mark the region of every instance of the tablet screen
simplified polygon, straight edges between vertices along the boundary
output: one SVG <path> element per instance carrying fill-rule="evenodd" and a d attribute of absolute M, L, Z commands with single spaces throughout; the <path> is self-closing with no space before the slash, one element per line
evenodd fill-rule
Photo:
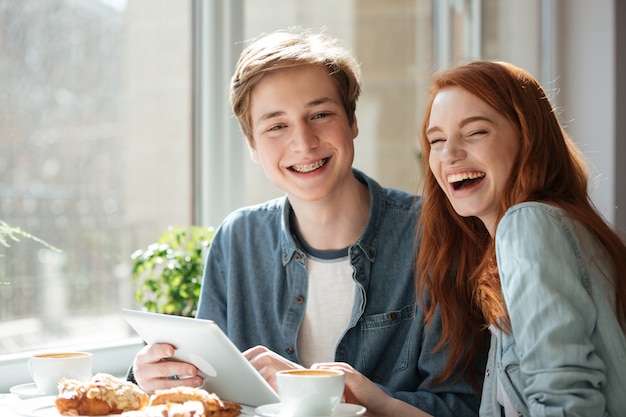
<path fill-rule="evenodd" d="M 173 359 L 191 363 L 199 369 L 199 373 L 204 379 L 203 389 L 216 394 L 222 399 L 253 407 L 280 401 L 278 395 L 242 354 L 215 322 L 209 320 L 123 309 L 122 314 L 131 326 L 147 344 L 165 343 L 173 345 L 176 349 Z"/>

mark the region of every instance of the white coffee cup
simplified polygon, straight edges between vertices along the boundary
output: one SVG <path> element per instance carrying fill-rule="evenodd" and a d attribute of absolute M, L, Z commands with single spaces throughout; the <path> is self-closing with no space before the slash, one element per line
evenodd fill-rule
<path fill-rule="evenodd" d="M 277 390 L 281 401 L 281 416 L 300 417 L 323 416 L 330 416 L 338 405 L 343 395 L 345 376 L 342 371 L 325 369 L 300 369 L 280 371 L 276 373 Z"/>
<path fill-rule="evenodd" d="M 58 395 L 58 383 L 62 378 L 75 379 L 85 383 L 92 375 L 93 358 L 92 354 L 87 352 L 55 352 L 53 353 L 44 353 L 31 356 L 28 360 L 28 367 L 30 374 L 39 390 L 46 395 Z"/>

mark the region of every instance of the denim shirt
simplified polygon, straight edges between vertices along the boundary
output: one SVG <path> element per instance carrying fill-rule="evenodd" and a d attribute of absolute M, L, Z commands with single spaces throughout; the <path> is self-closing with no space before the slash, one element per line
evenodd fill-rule
<path fill-rule="evenodd" d="M 609 283 L 611 267 L 603 247 L 579 224 L 573 221 L 559 208 L 538 202 L 527 202 L 510 208 L 500 222 L 496 232 L 496 253 L 503 293 L 510 316 L 512 328 L 511 334 L 495 332 L 492 339 L 483 391 L 480 415 L 487 417 L 502 415 L 496 399 L 498 378 L 516 411 L 516 416 L 626 416 L 626 338 L 615 316 L 614 291 Z"/>
<path fill-rule="evenodd" d="M 348 363 L 391 395 L 436 416 L 477 416 L 479 397 L 466 382 L 430 387 L 429 382 L 442 371 L 446 357 L 445 351 L 432 352 L 440 337 L 440 321 L 425 329 L 421 305 L 416 306 L 414 275 L 416 225 L 421 209 L 420 197 L 384 187 L 355 169 L 354 176 L 369 187 L 371 206 L 367 224 L 362 236 L 348 249 L 356 286 L 350 322 L 336 348 L 335 360 Z M 227 334 L 239 349 L 244 350 L 256 345 L 263 345 L 296 363 L 300 363 L 296 341 L 307 301 L 307 284 L 306 255 L 297 244 L 289 225 L 290 203 L 283 197 L 252 207 L 241 209 L 230 214 L 216 231 L 210 247 L 205 269 L 197 317 L 214 320 Z"/>

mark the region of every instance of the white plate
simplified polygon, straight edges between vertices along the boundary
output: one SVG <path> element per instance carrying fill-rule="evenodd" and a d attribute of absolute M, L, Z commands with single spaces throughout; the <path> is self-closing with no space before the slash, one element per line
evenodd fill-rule
<path fill-rule="evenodd" d="M 56 396 L 46 396 L 44 397 L 33 398 L 20 401 L 11 407 L 10 411 L 21 416 L 32 417 L 64 417 L 58 411 L 54 403 Z M 110 416 L 102 416 L 105 417 L 112 417 Z M 119 417 L 119 414 L 115 415 Z"/>
<path fill-rule="evenodd" d="M 43 392 L 38 389 L 35 383 L 28 383 L 14 386 L 10 388 L 10 393 L 17 395 L 21 399 L 26 399 L 39 397 L 46 396 Z"/>
<path fill-rule="evenodd" d="M 358 405 L 345 403 L 340 403 L 331 415 L 332 416 L 319 416 L 322 417 L 356 417 L 364 415 L 366 408 Z M 280 403 L 272 403 L 274 404 L 269 404 L 258 407 L 255 410 L 256 415 L 263 417 L 288 417 L 281 413 L 282 408 Z"/>

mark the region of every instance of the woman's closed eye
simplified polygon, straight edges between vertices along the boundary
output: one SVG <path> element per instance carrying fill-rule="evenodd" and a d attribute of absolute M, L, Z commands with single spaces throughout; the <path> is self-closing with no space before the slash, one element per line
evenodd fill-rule
<path fill-rule="evenodd" d="M 431 147 L 441 143 L 445 142 L 445 139 L 440 137 L 436 137 L 432 138 L 429 138 L 428 141 Z"/>
<path fill-rule="evenodd" d="M 471 131 L 468 136 L 470 137 L 474 137 L 481 136 L 488 134 L 488 131 L 486 130 L 474 130 L 476 131 Z"/>

